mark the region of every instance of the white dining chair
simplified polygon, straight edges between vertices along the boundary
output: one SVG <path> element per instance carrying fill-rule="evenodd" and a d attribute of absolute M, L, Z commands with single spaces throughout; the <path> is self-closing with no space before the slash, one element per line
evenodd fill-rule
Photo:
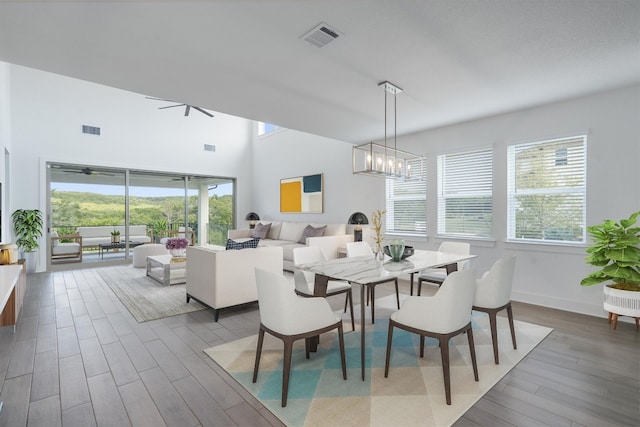
<path fill-rule="evenodd" d="M 343 380 L 347 379 L 345 352 L 344 345 L 343 326 L 341 317 L 333 312 L 325 298 L 306 298 L 296 295 L 289 282 L 283 274 L 270 272 L 256 267 L 255 272 L 259 306 L 260 323 L 253 376 L 253 384 L 257 381 L 260 360 L 265 332 L 282 340 L 284 345 L 283 377 L 281 406 L 285 407 L 287 403 L 288 391 L 293 345 L 296 340 L 306 339 L 306 359 L 310 358 L 310 350 L 309 339 L 334 329 L 338 329 L 338 335 L 341 357 Z"/>
<path fill-rule="evenodd" d="M 477 280 L 473 310 L 487 313 L 489 317 L 493 347 L 495 364 L 499 364 L 497 326 L 497 313 L 506 309 L 510 328 L 513 348 L 517 349 L 514 323 L 511 302 L 511 295 L 516 256 L 511 256 L 498 259 L 488 271 L 484 273 L 482 277 Z"/>
<path fill-rule="evenodd" d="M 349 305 L 350 310 L 352 329 L 355 332 L 352 292 L 352 287 L 347 281 L 337 280 L 329 280 L 327 286 L 326 297 L 342 294 L 346 294 L 345 300 L 344 313 Z M 326 261 L 328 259 L 320 247 L 310 246 L 306 246 L 293 249 L 293 259 L 294 267 L 310 263 Z M 311 272 L 295 268 L 294 271 L 294 280 L 295 290 L 298 295 L 305 297 L 314 297 L 315 274 Z"/>
<path fill-rule="evenodd" d="M 422 282 L 426 282 L 438 284 L 440 286 L 444 281 L 447 276 L 446 268 L 435 268 L 422 271 L 418 276 L 418 283 L 417 296 L 421 295 Z M 446 241 L 441 243 L 438 249 L 438 252 L 449 253 L 460 255 L 470 255 L 470 244 L 463 242 L 454 242 Z M 457 268 L 458 270 L 462 270 L 466 268 L 470 265 L 469 261 L 463 261 L 458 263 Z"/>
<path fill-rule="evenodd" d="M 471 310 L 474 298 L 475 286 L 475 269 L 468 269 L 449 274 L 435 295 L 429 297 L 409 296 L 404 302 L 401 309 L 392 314 L 389 323 L 384 377 L 388 378 L 391 355 L 391 349 L 394 326 L 420 336 L 420 357 L 424 357 L 424 345 L 426 336 L 439 340 L 443 371 L 446 403 L 451 404 L 450 366 L 449 345 L 450 338 L 466 332 L 470 351 L 475 381 L 479 381 L 471 319 Z"/>
<path fill-rule="evenodd" d="M 397 277 L 389 277 L 391 278 L 386 278 L 379 281 L 370 283 L 367 287 L 367 297 L 371 302 L 371 314 L 372 324 L 375 323 L 375 286 L 385 283 L 394 282 L 397 302 L 397 307 L 400 308 L 399 294 L 398 281 Z M 374 257 L 374 254 L 370 246 L 367 242 L 351 242 L 346 244 L 347 257 Z"/>

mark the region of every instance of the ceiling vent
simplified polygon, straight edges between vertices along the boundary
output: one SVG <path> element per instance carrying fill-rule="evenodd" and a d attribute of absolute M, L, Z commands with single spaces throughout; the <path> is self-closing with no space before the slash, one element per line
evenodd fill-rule
<path fill-rule="evenodd" d="M 204 144 L 204 150 L 207 151 L 215 152 L 216 148 L 215 145 L 208 144 Z"/>
<path fill-rule="evenodd" d="M 98 135 L 98 137 L 101 133 L 100 134 L 101 129 L 99 127 L 84 125 L 82 125 L 82 133 L 94 135 Z"/>
<path fill-rule="evenodd" d="M 315 46 L 321 48 L 332 42 L 343 35 L 333 28 L 329 27 L 326 23 L 321 23 L 309 32 L 302 36 L 302 39 Z"/>

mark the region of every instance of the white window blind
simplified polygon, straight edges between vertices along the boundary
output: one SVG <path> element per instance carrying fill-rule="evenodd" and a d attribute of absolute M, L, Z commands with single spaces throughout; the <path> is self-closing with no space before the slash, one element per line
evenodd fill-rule
<path fill-rule="evenodd" d="M 417 164 L 411 168 L 415 171 L 422 170 L 422 178 L 415 177 L 415 179 L 406 180 L 396 179 L 386 179 L 386 217 L 385 226 L 387 232 L 411 235 L 426 236 L 426 167 L 421 167 Z"/>
<path fill-rule="evenodd" d="M 491 148 L 438 156 L 438 235 L 451 235 L 481 237 L 489 237 L 492 232 L 492 209 L 493 153 Z"/>
<path fill-rule="evenodd" d="M 576 243 L 585 241 L 586 182 L 586 136 L 582 135 L 567 138 L 508 146 L 508 240 L 541 241 Z"/>

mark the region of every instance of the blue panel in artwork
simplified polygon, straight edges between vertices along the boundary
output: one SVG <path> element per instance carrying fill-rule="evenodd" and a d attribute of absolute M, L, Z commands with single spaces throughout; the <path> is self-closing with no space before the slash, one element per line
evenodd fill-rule
<path fill-rule="evenodd" d="M 316 175 L 304 176 L 303 179 L 303 193 L 311 193 L 320 192 L 322 189 L 322 177 L 321 173 Z"/>

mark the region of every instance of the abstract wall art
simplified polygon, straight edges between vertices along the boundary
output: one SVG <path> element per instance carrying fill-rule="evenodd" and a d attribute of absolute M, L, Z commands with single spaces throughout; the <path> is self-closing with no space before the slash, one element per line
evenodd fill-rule
<path fill-rule="evenodd" d="M 323 174 L 311 175 L 281 179 L 280 184 L 280 211 L 284 213 L 323 213 Z"/>

